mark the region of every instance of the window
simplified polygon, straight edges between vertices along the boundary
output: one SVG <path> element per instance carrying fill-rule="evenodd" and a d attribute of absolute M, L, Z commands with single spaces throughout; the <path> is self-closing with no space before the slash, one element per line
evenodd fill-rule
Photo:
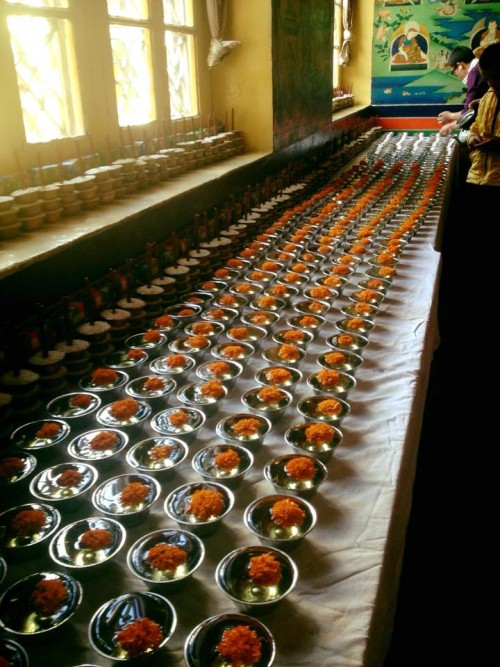
<path fill-rule="evenodd" d="M 163 0 L 165 28 L 165 47 L 167 56 L 167 67 L 169 82 L 170 108 L 170 114 L 172 118 L 176 118 L 196 115 L 198 111 L 198 105 L 196 79 L 195 42 L 194 33 L 192 0 Z"/>
<path fill-rule="evenodd" d="M 120 128 L 138 126 L 155 137 L 172 133 L 171 120 L 196 117 L 199 113 L 197 53 L 197 24 L 205 18 L 200 5 L 191 0 L 0 0 L 0 83 L 4 107 L 7 111 L 2 135 L 12 147 L 8 153 L 18 156 L 17 165 L 9 156 L 10 169 L 24 172 L 29 167 L 63 162 L 76 154 L 94 153 L 96 148 L 110 156 L 109 145 L 116 151 L 120 138 Z M 203 38 L 208 35 L 208 27 L 202 23 Z"/>
<path fill-rule="evenodd" d="M 342 44 L 343 27 L 342 16 L 342 0 L 334 0 L 334 14 L 333 37 L 333 88 L 334 90 L 340 86 L 340 55 Z"/>
<path fill-rule="evenodd" d="M 32 143 L 74 136 L 83 133 L 83 118 L 74 49 L 71 15 L 68 8 L 68 0 L 6 0 L 6 20 L 15 67 L 26 141 Z"/>
<path fill-rule="evenodd" d="M 192 0 L 163 0 L 161 5 L 143 0 L 107 0 L 108 11 L 110 18 L 110 33 L 115 81 L 118 117 L 120 126 L 145 124 L 155 120 L 158 115 L 157 111 L 165 98 L 155 96 L 155 90 L 168 90 L 169 116 L 174 119 L 192 116 L 198 114 L 194 26 Z M 154 62 L 162 64 L 155 71 Z M 159 30 L 160 20 L 162 36 Z"/>

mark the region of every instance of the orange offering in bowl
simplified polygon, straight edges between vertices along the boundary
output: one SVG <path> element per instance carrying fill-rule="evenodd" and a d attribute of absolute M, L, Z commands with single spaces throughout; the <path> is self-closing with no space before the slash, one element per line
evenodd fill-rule
<path fill-rule="evenodd" d="M 80 537 L 79 541 L 81 546 L 86 549 L 97 550 L 103 549 L 109 547 L 112 543 L 113 537 L 109 530 L 98 528 L 94 528 L 85 531 Z"/>
<path fill-rule="evenodd" d="M 273 554 L 267 553 L 263 553 L 263 554 L 251 557 L 249 563 L 248 573 L 251 580 L 255 583 L 261 586 L 275 586 L 280 582 L 282 575 L 280 562 Z"/>
<path fill-rule="evenodd" d="M 165 543 L 160 543 L 150 548 L 147 553 L 147 559 L 152 566 L 157 569 L 163 571 L 175 571 L 179 566 L 184 564 L 187 560 L 187 552 L 179 546 Z"/>
<path fill-rule="evenodd" d="M 316 471 L 314 463 L 309 457 L 298 456 L 289 460 L 285 466 L 286 473 L 293 479 L 297 481 L 308 481 L 314 478 Z"/>
<path fill-rule="evenodd" d="M 244 625 L 238 625 L 224 630 L 222 637 L 216 648 L 220 656 L 232 667 L 250 667 L 258 663 L 261 657 L 261 641 L 256 632 L 248 626 Z"/>
<path fill-rule="evenodd" d="M 236 451 L 232 449 L 228 449 L 216 455 L 214 459 L 214 463 L 216 467 L 226 471 L 235 469 L 239 466 L 240 462 L 240 457 Z"/>
<path fill-rule="evenodd" d="M 139 482 L 131 482 L 123 488 L 120 494 L 120 501 L 122 504 L 127 506 L 136 505 L 146 500 L 149 494 L 149 490 L 147 486 Z"/>
<path fill-rule="evenodd" d="M 117 642 L 130 657 L 137 657 L 158 648 L 163 640 L 164 636 L 160 625 L 154 621 L 146 617 L 141 617 L 129 623 L 120 631 L 116 635 Z"/>
<path fill-rule="evenodd" d="M 135 399 L 131 398 L 126 398 L 117 401 L 111 404 L 110 409 L 110 414 L 116 419 L 122 421 L 127 421 L 137 413 L 139 409 L 139 403 Z"/>
<path fill-rule="evenodd" d="M 275 386 L 266 386 L 259 390 L 257 395 L 260 401 L 267 403 L 277 403 L 285 396 L 279 388 Z"/>
<path fill-rule="evenodd" d="M 206 521 L 211 517 L 216 517 L 220 515 L 224 508 L 224 499 L 221 492 L 208 489 L 196 489 L 189 500 L 187 511 L 201 520 Z"/>
<path fill-rule="evenodd" d="M 318 403 L 317 410 L 322 414 L 331 416 L 339 414 L 342 410 L 342 405 L 335 399 L 324 399 Z"/>
<path fill-rule="evenodd" d="M 43 616 L 50 616 L 56 613 L 59 608 L 64 604 L 69 595 L 68 590 L 64 582 L 60 579 L 43 579 L 36 584 L 32 594 L 32 600 L 33 606 L 37 613 Z"/>
<path fill-rule="evenodd" d="M 260 421 L 255 418 L 241 418 L 234 424 L 233 429 L 236 434 L 240 436 L 250 436 L 254 435 L 259 431 L 260 425 Z"/>
<path fill-rule="evenodd" d="M 278 525 L 284 528 L 290 528 L 293 526 L 301 526 L 307 516 L 304 511 L 294 500 L 286 498 L 275 502 L 272 506 L 270 511 L 273 521 Z"/>

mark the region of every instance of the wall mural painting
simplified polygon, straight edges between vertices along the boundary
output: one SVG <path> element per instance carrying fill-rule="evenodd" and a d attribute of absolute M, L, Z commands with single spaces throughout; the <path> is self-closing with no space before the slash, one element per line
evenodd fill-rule
<path fill-rule="evenodd" d="M 372 52 L 373 56 L 372 75 L 372 103 L 377 106 L 384 105 L 460 105 L 463 101 L 463 82 L 452 74 L 447 62 L 450 51 L 457 45 L 470 46 L 477 58 L 488 44 L 500 40 L 500 2 L 476 0 L 375 0 L 375 7 Z"/>

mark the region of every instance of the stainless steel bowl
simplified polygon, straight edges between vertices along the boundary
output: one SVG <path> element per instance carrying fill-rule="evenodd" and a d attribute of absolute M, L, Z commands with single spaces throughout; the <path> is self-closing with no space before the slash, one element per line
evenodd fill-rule
<path fill-rule="evenodd" d="M 255 380 L 262 385 L 274 385 L 285 389 L 291 394 L 293 394 L 297 384 L 302 378 L 302 373 L 299 369 L 282 365 L 271 365 L 259 370 L 255 375 Z M 285 372 L 282 380 L 276 380 L 276 375 L 271 373 L 274 371 L 283 371 Z"/>
<path fill-rule="evenodd" d="M 369 320 L 373 319 L 378 312 L 378 307 L 374 305 L 370 304 L 360 303 L 350 303 L 342 308 L 341 312 L 350 317 L 362 317 Z M 359 306 L 363 306 L 363 310 L 360 310 Z"/>
<path fill-rule="evenodd" d="M 271 339 L 280 345 L 287 343 L 291 343 L 297 345 L 305 350 L 309 344 L 314 338 L 314 334 L 310 331 L 309 331 L 295 327 L 287 328 L 276 330 Z"/>
<path fill-rule="evenodd" d="M 52 560 L 56 565 L 72 571 L 77 571 L 79 576 L 86 574 L 93 574 L 114 558 L 124 546 L 126 538 L 126 528 L 117 520 L 106 517 L 89 517 L 74 522 L 61 528 L 52 538 L 49 545 L 49 554 Z M 81 541 L 85 532 L 94 530 L 107 531 L 110 539 L 110 543 L 98 548 L 89 548 Z"/>
<path fill-rule="evenodd" d="M 298 495 L 305 498 L 311 498 L 326 479 L 328 472 L 326 467 L 323 462 L 316 457 L 307 455 L 305 452 L 302 454 L 290 454 L 278 456 L 272 459 L 266 463 L 263 469 L 264 478 L 273 485 L 275 492 L 293 495 Z M 287 466 L 295 462 L 300 463 L 309 463 L 308 472 L 310 467 L 313 472 L 313 476 L 305 478 L 295 477 L 287 470 Z"/>
<path fill-rule="evenodd" d="M 225 440 L 231 442 L 237 442 L 242 445 L 255 449 L 263 443 L 265 436 L 271 431 L 271 424 L 270 420 L 263 416 L 250 413 L 240 413 L 223 418 L 216 424 L 216 433 Z M 240 421 L 250 419 L 259 421 L 258 428 L 254 431 L 245 435 L 238 430 L 237 426 Z"/>
<path fill-rule="evenodd" d="M 8 637 L 0 637 L 0 654 L 8 664 L 17 667 L 29 667 L 29 660 L 28 655 L 24 648 L 19 643 Z"/>
<path fill-rule="evenodd" d="M 47 405 L 47 411 L 51 417 L 67 420 L 76 420 L 88 417 L 97 411 L 101 405 L 102 401 L 100 397 L 96 394 L 82 391 L 67 394 L 59 396 L 51 400 Z M 85 400 L 88 401 L 88 405 L 82 406 L 78 406 L 78 400 L 80 396 L 85 397 Z"/>
<path fill-rule="evenodd" d="M 194 382 L 180 387 L 177 393 L 177 397 L 180 402 L 189 407 L 194 407 L 204 412 L 207 417 L 214 415 L 219 408 L 221 403 L 227 395 L 228 391 L 227 387 L 220 382 L 222 394 L 221 397 L 204 396 L 203 392 L 203 388 L 206 382 Z"/>
<path fill-rule="evenodd" d="M 208 337 L 202 337 L 205 344 L 201 346 L 192 345 L 193 336 L 180 336 L 172 339 L 168 344 L 168 349 L 174 354 L 188 355 L 192 357 L 196 360 L 200 360 L 208 349 L 210 349 L 212 342 Z"/>
<path fill-rule="evenodd" d="M 374 323 L 370 320 L 362 317 L 358 315 L 359 316 L 350 317 L 339 320 L 335 322 L 335 326 L 341 331 L 347 333 L 356 333 L 365 336 L 373 329 Z"/>
<path fill-rule="evenodd" d="M 175 380 L 170 377 L 164 377 L 158 374 L 153 374 L 149 375 L 143 376 L 134 379 L 127 383 L 125 390 L 126 394 L 137 400 L 146 400 L 153 404 L 164 403 L 175 389 L 177 385 Z M 148 389 L 148 381 L 158 380 L 162 383 L 158 388 Z"/>
<path fill-rule="evenodd" d="M 213 305 L 210 307 L 219 308 L 230 308 L 238 311 L 239 312 L 246 306 L 248 302 L 248 298 L 246 296 L 232 293 L 221 293 L 216 295 L 213 301 Z"/>
<path fill-rule="evenodd" d="M 205 548 L 201 539 L 193 533 L 186 530 L 176 529 L 162 529 L 147 534 L 136 540 L 129 550 L 127 556 L 127 565 L 131 573 L 148 585 L 162 590 L 167 593 L 175 591 L 186 584 L 203 562 L 205 554 Z M 185 554 L 185 561 L 170 569 L 162 569 L 154 566 L 149 557 L 149 550 L 159 545 L 165 545 L 183 550 Z"/>
<path fill-rule="evenodd" d="M 150 416 L 152 409 L 150 405 L 144 401 L 137 401 L 138 404 L 136 413 L 129 418 L 123 419 L 118 418 L 113 415 L 113 403 L 106 405 L 99 409 L 96 415 L 96 419 L 98 423 L 106 427 L 117 428 L 124 428 L 128 429 L 137 426 L 146 420 Z"/>
<path fill-rule="evenodd" d="M 362 364 L 363 360 L 361 356 L 352 352 L 340 350 L 330 350 L 332 351 L 323 353 L 317 357 L 317 363 L 322 367 L 328 369 L 336 370 L 352 374 L 358 367 Z M 336 352 L 338 353 L 338 360 L 330 358 Z"/>
<path fill-rule="evenodd" d="M 223 660 L 217 649 L 218 645 L 222 638 L 224 632 L 238 626 L 246 626 L 253 632 L 260 641 L 260 648 L 261 654 L 258 662 L 254 663 L 254 667 L 271 667 L 274 661 L 276 652 L 275 642 L 269 629 L 256 619 L 249 615 L 239 614 L 222 614 L 208 618 L 196 626 L 189 634 L 184 645 L 184 659 L 187 667 L 204 667 L 208 665 L 225 665 L 230 663 Z"/>
<path fill-rule="evenodd" d="M 89 624 L 88 636 L 91 647 L 100 655 L 110 660 L 120 662 L 149 657 L 156 653 L 160 648 L 166 645 L 175 630 L 177 623 L 177 615 L 174 607 L 166 598 L 154 592 L 133 592 L 121 595 L 106 602 L 95 612 Z M 117 638 L 120 632 L 132 623 L 141 622 L 141 619 L 147 619 L 158 625 L 161 631 L 161 638 L 158 644 L 130 647 L 136 650 L 128 650 L 121 645 Z"/>
<path fill-rule="evenodd" d="M 350 410 L 349 404 L 339 397 L 334 397 L 327 394 L 316 394 L 318 395 L 306 396 L 298 403 L 297 408 L 298 412 L 308 421 L 322 421 L 337 425 L 349 414 Z M 336 401 L 338 410 L 332 411 L 327 411 L 323 410 L 321 405 L 323 401 L 332 401 Z"/>
<path fill-rule="evenodd" d="M 67 450 L 70 456 L 78 461 L 93 464 L 102 469 L 113 465 L 117 458 L 126 447 L 129 441 L 129 437 L 125 432 L 118 429 L 108 429 L 102 428 L 85 432 L 75 437 L 69 444 Z M 102 449 L 97 449 L 92 446 L 93 441 L 102 434 L 110 432 L 114 437 L 116 442 L 113 446 Z"/>
<path fill-rule="evenodd" d="M 224 444 L 208 445 L 197 452 L 192 459 L 192 467 L 201 477 L 207 481 L 214 481 L 225 485 L 232 489 L 237 487 L 253 464 L 254 460 L 253 454 L 246 448 L 236 444 Z M 238 458 L 237 464 L 230 468 L 218 465 L 217 457 L 231 451 L 235 452 Z"/>
<path fill-rule="evenodd" d="M 49 571 L 41 571 L 29 575 L 11 585 L 3 594 L 0 600 L 0 621 L 3 628 L 9 633 L 18 638 L 27 639 L 39 639 L 44 638 L 58 630 L 73 617 L 82 601 L 83 593 L 81 583 L 68 574 Z M 59 581 L 63 583 L 67 593 L 66 598 L 59 607 L 52 613 L 41 611 L 34 606 L 33 595 L 39 584 L 44 581 Z"/>
<path fill-rule="evenodd" d="M 211 353 L 214 358 L 221 360 L 232 360 L 242 364 L 247 363 L 250 357 L 252 357 L 255 353 L 255 347 L 249 343 L 241 342 L 233 342 L 221 343 L 215 346 L 211 349 Z M 229 356 L 229 353 L 233 351 L 236 347 L 240 348 L 238 354 Z M 227 351 L 229 347 L 231 350 Z"/>
<path fill-rule="evenodd" d="M 211 307 L 202 312 L 201 319 L 210 322 L 215 322 L 223 324 L 226 328 L 239 316 L 239 311 L 235 309 L 226 307 Z"/>
<path fill-rule="evenodd" d="M 260 344 L 267 334 L 267 330 L 265 328 L 252 325 L 253 326 L 231 327 L 226 331 L 226 336 L 235 343 L 243 342 L 246 343 L 250 343 L 256 350 L 260 345 Z"/>
<path fill-rule="evenodd" d="M 38 501 L 56 504 L 60 510 L 73 511 L 83 502 L 85 496 L 92 488 L 97 481 L 98 475 L 97 469 L 88 463 L 75 462 L 71 463 L 63 463 L 52 466 L 41 471 L 33 478 L 30 484 L 30 492 Z M 61 484 L 61 476 L 72 471 L 76 471 L 78 479 L 70 484 Z"/>
<path fill-rule="evenodd" d="M 287 348 L 283 348 L 284 343 L 278 345 L 270 346 L 263 350 L 262 355 L 264 360 L 270 363 L 274 363 L 291 367 L 298 367 L 305 355 L 305 350 L 297 345 L 291 344 L 286 344 L 295 347 L 297 352 L 293 358 L 289 358 L 289 355 L 284 353 Z"/>
<path fill-rule="evenodd" d="M 196 360 L 191 356 L 182 353 L 182 364 L 172 366 L 169 362 L 171 362 L 174 355 L 174 352 L 166 355 L 159 357 L 152 361 L 149 367 L 152 372 L 174 378 L 177 384 L 178 385 L 183 382 L 190 370 L 192 370 L 196 365 Z"/>
<path fill-rule="evenodd" d="M 156 337 L 157 335 L 158 340 L 148 340 L 145 332 L 135 334 L 129 337 L 125 341 L 125 346 L 130 349 L 137 349 L 146 351 L 150 359 L 158 355 L 167 343 L 167 335 L 157 330 Z"/>
<path fill-rule="evenodd" d="M 189 303 L 179 303 L 166 307 L 163 314 L 167 314 L 180 321 L 182 327 L 189 323 L 200 317 L 203 310 L 199 304 Z M 185 314 L 180 314 L 185 311 L 192 311 Z"/>
<path fill-rule="evenodd" d="M 130 526 L 145 520 L 151 507 L 160 495 L 161 487 L 158 481 L 150 475 L 134 473 L 117 476 L 106 480 L 95 489 L 92 496 L 92 502 L 96 510 L 111 518 L 118 518 L 126 525 Z M 147 494 L 145 498 L 129 504 L 122 500 L 122 493 L 128 485 L 138 483 L 147 488 Z"/>
<path fill-rule="evenodd" d="M 271 296 L 265 295 L 259 295 L 249 303 L 250 308 L 256 311 L 266 311 L 278 313 L 282 311 L 286 308 L 287 304 L 285 300 L 278 297 Z"/>
<path fill-rule="evenodd" d="M 45 503 L 37 503 L 31 502 L 12 507 L 0 514 L 0 548 L 7 560 L 19 561 L 39 556 L 44 550 L 50 538 L 57 530 L 61 522 L 61 515 L 59 510 Z M 41 511 L 45 514 L 45 521 L 41 527 L 31 531 L 28 524 L 23 521 L 21 530 L 17 525 L 19 513 L 32 510 Z"/>
<path fill-rule="evenodd" d="M 292 327 L 297 328 L 312 333 L 315 339 L 326 320 L 324 316 L 313 314 L 301 314 L 290 317 L 287 321 L 287 324 Z M 310 322 L 309 318 L 314 318 Z"/>
<path fill-rule="evenodd" d="M 334 348 L 341 350 L 346 350 L 352 352 L 361 352 L 368 345 L 368 339 L 358 334 L 347 333 L 341 333 L 332 335 L 326 338 L 325 341 L 328 346 Z M 349 340 L 343 337 L 349 336 Z"/>
<path fill-rule="evenodd" d="M 241 400 L 244 408 L 248 409 L 255 414 L 259 415 L 263 415 L 273 423 L 279 420 L 284 414 L 287 408 L 292 403 L 292 395 L 287 391 L 279 387 L 280 397 L 278 401 L 268 401 L 262 400 L 259 394 L 264 390 L 269 389 L 269 386 L 262 386 L 262 385 L 248 390 L 242 395 Z"/>
<path fill-rule="evenodd" d="M 340 430 L 332 424 L 328 425 L 332 428 L 328 430 L 331 437 L 312 440 L 308 437 L 307 430 L 314 423 L 324 424 L 324 422 L 306 422 L 291 426 L 286 432 L 284 437 L 286 442 L 293 450 L 297 455 L 309 455 L 314 457 L 323 463 L 327 463 L 331 459 L 335 449 L 342 443 L 343 436 Z"/>
<path fill-rule="evenodd" d="M 228 360 L 223 360 L 227 365 L 227 369 L 222 373 L 214 373 L 212 367 L 213 361 L 206 362 L 196 367 L 196 374 L 202 381 L 214 380 L 218 380 L 225 384 L 229 388 L 231 388 L 243 371 L 243 367 L 239 362 Z"/>
<path fill-rule="evenodd" d="M 0 492 L 3 497 L 13 494 L 18 491 L 23 487 L 28 478 L 34 471 L 37 465 L 37 460 L 35 456 L 24 451 L 10 449 L 6 449 L 0 456 Z"/>
<path fill-rule="evenodd" d="M 187 335 L 191 337 L 197 335 L 202 335 L 214 342 L 218 340 L 220 336 L 225 330 L 225 325 L 221 323 L 216 321 L 206 322 L 201 323 L 198 321 L 189 324 L 184 327 L 184 331 Z M 204 324 L 207 329 L 202 331 L 196 331 L 196 327 L 200 324 Z"/>
<path fill-rule="evenodd" d="M 303 539 L 315 526 L 317 519 L 316 510 L 308 501 L 300 497 L 291 498 L 288 494 L 274 494 L 256 499 L 248 505 L 244 512 L 244 525 L 266 546 L 271 546 L 281 549 L 288 550 L 298 545 Z M 288 526 L 281 525 L 274 520 L 272 512 L 274 505 L 283 501 L 295 504 L 301 510 L 302 517 L 300 521 Z"/>
<path fill-rule="evenodd" d="M 104 365 L 117 370 L 124 370 L 131 376 L 139 372 L 142 366 L 148 361 L 149 357 L 148 353 L 143 350 L 119 350 L 112 353 L 103 360 Z"/>
<path fill-rule="evenodd" d="M 71 428 L 66 421 L 59 419 L 45 419 L 27 423 L 20 426 L 13 431 L 10 437 L 11 444 L 17 448 L 29 453 L 40 455 L 44 453 L 50 454 L 55 453 L 55 449 L 70 435 Z M 41 431 L 46 426 L 54 423 L 58 428 L 57 432 L 53 435 L 49 436 L 43 435 Z"/>
<path fill-rule="evenodd" d="M 331 303 L 317 299 L 307 299 L 307 298 L 294 304 L 293 308 L 296 312 L 304 315 L 321 316 L 325 316 L 331 307 Z"/>
<path fill-rule="evenodd" d="M 100 384 L 93 379 L 92 373 L 87 374 L 79 381 L 79 385 L 82 390 L 86 392 L 90 392 L 105 395 L 107 399 L 109 395 L 113 395 L 121 389 L 129 380 L 129 375 L 123 371 L 112 369 L 110 369 L 116 373 L 116 377 L 114 381 L 108 384 Z"/>
<path fill-rule="evenodd" d="M 206 420 L 205 414 L 200 410 L 196 408 L 179 406 L 179 408 L 170 408 L 162 411 L 156 414 L 151 421 L 151 426 L 153 430 L 163 435 L 168 435 L 180 438 L 188 444 L 193 441 L 197 432 L 204 424 Z M 185 413 L 187 420 L 181 424 L 175 424 L 170 421 L 172 414 L 180 410 Z"/>
<path fill-rule="evenodd" d="M 308 386 L 316 392 L 320 393 L 329 394 L 346 398 L 350 391 L 356 387 L 356 381 L 353 376 L 343 372 L 332 369 L 323 369 L 308 376 L 306 381 Z M 322 373 L 330 375 L 335 374 L 335 378 L 339 378 L 337 383 L 325 383 L 321 381 Z"/>
<path fill-rule="evenodd" d="M 235 500 L 233 492 L 226 486 L 222 484 L 214 482 L 196 482 L 182 485 L 170 492 L 164 503 L 164 510 L 168 517 L 174 521 L 182 528 L 194 533 L 199 536 L 206 536 L 212 534 L 232 509 Z M 189 505 L 192 497 L 195 492 L 199 490 L 217 492 L 221 494 L 223 503 L 221 512 L 218 514 L 214 514 L 205 519 L 195 515 L 193 512 L 189 511 Z"/>
<path fill-rule="evenodd" d="M 295 589 L 298 578 L 298 570 L 296 564 L 288 554 L 278 549 L 266 546 L 248 546 L 235 549 L 222 558 L 216 567 L 215 579 L 219 588 L 236 606 L 240 612 L 255 615 L 261 614 L 272 610 Z M 276 581 L 261 580 L 258 576 L 253 574 L 252 566 L 256 567 L 259 559 L 265 559 L 276 568 Z"/>
<path fill-rule="evenodd" d="M 138 442 L 128 449 L 126 455 L 127 463 L 137 471 L 141 473 L 163 476 L 173 472 L 186 458 L 188 454 L 188 448 L 185 442 L 178 438 L 167 436 L 156 436 Z"/>

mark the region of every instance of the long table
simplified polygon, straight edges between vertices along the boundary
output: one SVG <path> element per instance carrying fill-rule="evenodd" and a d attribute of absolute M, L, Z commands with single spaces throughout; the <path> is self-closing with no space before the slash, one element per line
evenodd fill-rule
<path fill-rule="evenodd" d="M 328 478 L 311 501 L 319 515 L 313 530 L 290 554 L 300 571 L 296 588 L 276 609 L 258 618 L 270 629 L 276 642 L 276 666 L 298 667 L 313 664 L 334 667 L 381 667 L 389 644 L 411 502 L 422 417 L 432 356 L 439 341 L 436 315 L 440 269 L 439 237 L 446 199 L 442 192 L 417 233 L 406 247 L 397 266 L 398 273 L 375 318 L 361 366 L 355 372 L 357 383 L 348 398 L 351 409 L 341 426 L 343 440 L 328 464 Z M 223 555 L 238 547 L 260 544 L 243 523 L 243 511 L 253 499 L 275 492 L 262 475 L 263 464 L 276 455 L 291 453 L 283 434 L 293 424 L 303 421 L 295 406 L 302 397 L 313 392 L 306 384 L 307 375 L 318 370 L 317 357 L 328 349 L 324 339 L 336 332 L 335 322 L 345 316 L 340 313 L 368 266 L 364 259 L 328 313 L 317 338 L 310 344 L 300 366 L 303 375 L 290 405 L 255 454 L 254 464 L 235 494 L 235 506 L 214 534 L 204 538 L 206 554 L 202 565 L 182 589 L 167 596 L 177 610 L 178 626 L 165 648 L 146 660 L 151 667 L 184 665 L 183 648 L 187 635 L 196 625 L 210 616 L 238 611 L 218 589 L 213 575 Z M 128 571 L 125 560 L 128 549 L 141 535 L 157 529 L 175 527 L 162 508 L 169 491 L 185 482 L 200 481 L 190 464 L 193 453 L 218 440 L 214 427 L 222 417 L 244 410 L 239 398 L 244 391 L 256 385 L 255 374 L 268 365 L 261 351 L 272 344 L 271 336 L 293 313 L 294 300 L 245 366 L 244 371 L 216 414 L 206 421 L 179 470 L 162 487 L 162 493 L 145 522 L 127 529 L 126 545 L 103 573 L 82 581 L 84 593 L 81 606 L 59 639 L 34 646 L 23 642 L 33 667 L 58 665 L 64 667 L 91 663 L 106 667 L 114 664 L 95 653 L 89 645 L 87 631 L 90 618 L 99 605 L 123 592 L 148 590 L 146 585 Z M 56 569 L 46 554 L 35 562 L 10 563 L 0 590 L 35 570 Z M 90 503 L 63 518 L 63 524 L 97 514 Z M 108 476 L 132 471 L 124 460 Z M 134 440 L 154 435 L 148 422 Z M 174 395 L 168 405 L 179 405 Z M 60 460 L 71 460 L 63 452 Z M 188 381 L 197 379 L 193 372 Z"/>

